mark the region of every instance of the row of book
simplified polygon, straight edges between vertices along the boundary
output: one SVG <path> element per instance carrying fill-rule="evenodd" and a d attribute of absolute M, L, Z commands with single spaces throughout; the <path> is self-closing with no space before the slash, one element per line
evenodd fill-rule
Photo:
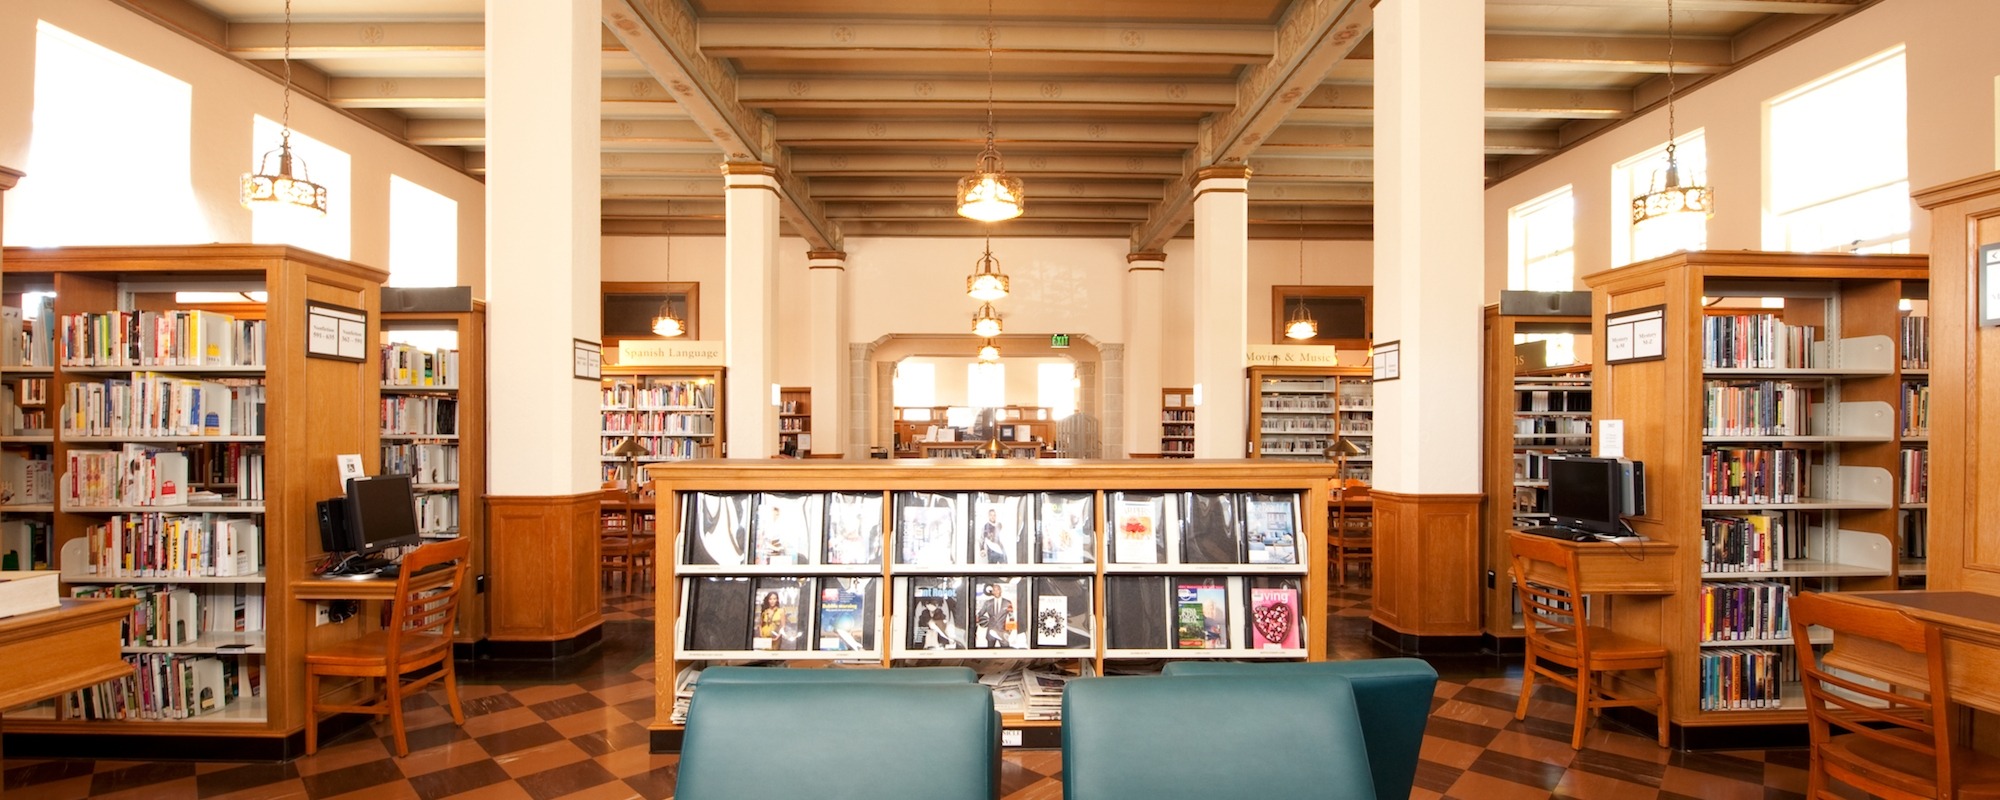
<path fill-rule="evenodd" d="M 1528 412 L 1591 412 L 1591 390 L 1589 384 L 1581 384 L 1572 390 L 1556 389 L 1539 389 L 1517 392 L 1515 411 Z"/>
<path fill-rule="evenodd" d="M 379 421 L 380 433 L 392 435 L 438 435 L 445 436 L 457 434 L 458 402 L 455 398 L 445 397 L 397 395 L 381 397 Z"/>
<path fill-rule="evenodd" d="M 8 401 L 22 405 L 44 405 L 48 403 L 51 379 L 46 377 L 22 377 L 12 381 L 9 387 L 12 391 Z"/>
<path fill-rule="evenodd" d="M 1781 707 L 1784 676 L 1796 670 L 1790 666 L 1793 648 L 1775 649 L 1751 648 L 1717 648 L 1702 650 L 1699 665 L 1701 671 L 1699 708 L 1703 711 L 1773 709 Z"/>
<path fill-rule="evenodd" d="M 86 564 L 62 564 L 64 571 L 106 577 L 129 578 L 233 577 L 259 574 L 263 567 L 260 527 L 255 519 L 212 513 L 145 513 L 112 515 L 103 522 L 85 528 Z"/>
<path fill-rule="evenodd" d="M 1162 421 L 1172 423 L 1179 422 L 1192 423 L 1195 419 L 1193 410 L 1189 409 L 1167 409 L 1163 411 Z"/>
<path fill-rule="evenodd" d="M 637 435 L 636 442 L 647 451 L 649 458 L 679 460 L 715 457 L 715 448 L 712 438 L 690 438 L 679 436 L 659 436 Z M 621 443 L 623 439 L 615 435 L 602 437 L 602 456 L 615 457 L 613 452 Z M 607 480 L 619 466 L 606 463 L 605 469 Z"/>
<path fill-rule="evenodd" d="M 1928 509 L 1907 509 L 1899 511 L 1898 524 L 1901 541 L 1901 557 L 1911 559 L 1927 559 L 1928 541 Z"/>
<path fill-rule="evenodd" d="M 260 381 L 239 379 L 201 380 L 153 372 L 134 372 L 127 378 L 67 383 L 62 424 L 64 436 L 255 436 L 264 434 L 265 387 Z"/>
<path fill-rule="evenodd" d="M 1266 435 L 1260 439 L 1258 449 L 1260 454 L 1267 455 L 1325 456 L 1329 442 L 1323 438 L 1292 438 L 1281 435 Z"/>
<path fill-rule="evenodd" d="M 175 449 L 128 443 L 115 450 L 73 448 L 66 451 L 62 501 L 66 507 L 146 506 L 185 506 L 190 500 L 190 467 L 188 453 Z"/>
<path fill-rule="evenodd" d="M 1808 454 L 1804 450 L 1777 448 L 1718 448 L 1705 448 L 1702 461 L 1703 502 L 1709 504 L 1751 504 L 1794 503 L 1806 495 Z"/>
<path fill-rule="evenodd" d="M 1907 315 L 1900 319 L 1900 340 L 1901 368 L 1906 369 L 1929 369 L 1931 365 L 1930 332 L 1929 320 L 1927 316 Z"/>
<path fill-rule="evenodd" d="M 9 518 L 0 521 L 0 570 L 48 570 L 55 561 L 53 549 L 53 526 L 47 519 L 27 518 Z"/>
<path fill-rule="evenodd" d="M 1904 381 L 1901 385 L 1899 408 L 1899 426 L 1904 436 L 1928 436 L 1930 429 L 1930 385 L 1928 381 Z"/>
<path fill-rule="evenodd" d="M 1265 413 L 1326 413 L 1335 410 L 1333 399 L 1323 395 L 1265 395 L 1261 401 L 1261 410 Z"/>
<path fill-rule="evenodd" d="M 615 381 L 602 388 L 602 406 L 608 409 L 633 409 L 637 410 L 693 408 L 712 409 L 716 407 L 716 386 L 712 381 L 698 380 L 655 380 L 643 382 Z"/>
<path fill-rule="evenodd" d="M 427 350 L 410 345 L 397 343 L 381 345 L 382 382 L 384 386 L 405 387 L 455 387 L 459 385 L 460 365 L 459 350 L 446 348 Z"/>
<path fill-rule="evenodd" d="M 602 414 L 602 433 L 608 435 L 709 435 L 715 433 L 715 416 L 711 413 L 694 413 L 655 410 L 651 411 L 607 411 Z M 795 424 L 799 420 L 787 420 Z"/>
<path fill-rule="evenodd" d="M 1591 433 L 1590 420 L 1584 418 L 1562 417 L 1516 417 L 1514 421 L 1514 432 L 1517 445 L 1531 445 L 1538 442 L 1544 444 L 1559 444 L 1586 441 Z"/>
<path fill-rule="evenodd" d="M 231 705 L 262 694 L 261 666 L 256 659 L 207 655 L 196 656 L 150 653 L 125 656 L 136 669 L 133 675 L 67 694 L 58 706 L 61 718 L 98 721 L 115 720 L 173 720 L 193 718 L 219 711 Z"/>
<path fill-rule="evenodd" d="M 205 443 L 194 449 L 200 460 L 199 467 L 201 482 L 212 487 L 230 486 L 235 488 L 235 498 L 244 501 L 265 500 L 264 445 L 255 443 L 231 443 Z"/>
<path fill-rule="evenodd" d="M 1905 448 L 1900 451 L 1898 493 L 1900 503 L 1928 503 L 1928 455 L 1930 451 L 1926 448 Z"/>
<path fill-rule="evenodd" d="M 1814 326 L 1787 325 L 1778 314 L 1745 314 L 1708 316 L 1702 322 L 1703 369 L 1738 369 L 1803 368 L 1816 367 L 1813 345 L 1819 333 Z"/>
<path fill-rule="evenodd" d="M 55 365 L 54 337 L 49 331 L 56 316 L 53 309 L 53 294 L 29 294 L 22 295 L 23 307 L 0 307 L 0 365 L 7 367 L 28 367 L 49 368 Z"/>
<path fill-rule="evenodd" d="M 1804 389 L 1788 381 L 1726 381 L 1710 380 L 1703 383 L 1704 400 L 1703 436 L 1777 436 L 1800 435 L 1807 433 L 1809 399 Z"/>
<path fill-rule="evenodd" d="M 52 503 L 55 493 L 55 485 L 52 460 L 44 457 L 35 457 L 21 451 L 8 450 L 0 452 L 0 505 L 37 504 Z"/>
<path fill-rule="evenodd" d="M 138 584 L 74 586 L 70 593 L 76 598 L 130 598 L 137 601 L 121 624 L 121 644 L 125 647 L 178 647 L 217 634 L 238 634 L 265 631 L 264 598 L 260 586 L 213 584 L 193 586 Z"/>
<path fill-rule="evenodd" d="M 1788 613 L 1788 599 L 1792 590 L 1788 584 L 1775 581 L 1732 581 L 1703 584 L 1701 592 L 1703 642 L 1752 641 L 1789 638 L 1792 634 Z"/>
<path fill-rule="evenodd" d="M 1545 452 L 1541 451 L 1518 452 L 1513 455 L 1515 480 L 1541 481 L 1549 479 L 1549 462 L 1555 458 L 1560 458 L 1567 454 L 1585 454 L 1579 451 L 1572 451 L 1560 449 Z"/>
<path fill-rule="evenodd" d="M 1287 417 L 1264 419 L 1260 425 L 1262 433 L 1304 433 L 1331 434 L 1335 429 L 1332 417 L 1325 416 Z"/>
<path fill-rule="evenodd" d="M 1702 568 L 1703 573 L 1737 572 L 1767 572 L 1782 571 L 1787 561 L 1807 558 L 1805 527 L 1796 512 L 1759 512 L 1742 515 L 1704 515 L 1702 522 L 1703 559 Z"/>
<path fill-rule="evenodd" d="M 47 435 L 51 433 L 49 412 L 44 408 L 24 408 L 12 402 L 6 395 L 11 394 L 11 388 L 0 387 L 0 435 Z"/>
<path fill-rule="evenodd" d="M 425 492 L 414 495 L 413 500 L 419 535 L 430 537 L 450 537 L 456 535 L 459 527 L 459 496 L 456 492 L 438 493 Z"/>
<path fill-rule="evenodd" d="M 62 315 L 57 328 L 61 366 L 86 367 L 223 366 L 261 366 L 266 363 L 264 320 L 239 320 L 229 314 L 198 310 L 168 310 L 164 311 L 115 311 Z"/>
<path fill-rule="evenodd" d="M 381 473 L 386 474 L 401 474 L 411 476 L 412 482 L 419 485 L 455 484 L 459 479 L 459 445 L 454 444 L 386 442 L 382 446 Z"/>

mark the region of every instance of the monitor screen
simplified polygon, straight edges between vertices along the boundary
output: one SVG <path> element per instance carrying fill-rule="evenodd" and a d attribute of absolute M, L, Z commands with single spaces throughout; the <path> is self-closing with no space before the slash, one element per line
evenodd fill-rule
<path fill-rule="evenodd" d="M 1549 509 L 1552 524 L 1598 533 L 1619 533 L 1621 529 L 1620 519 L 1621 469 L 1616 459 L 1570 457 L 1549 459 Z"/>
<path fill-rule="evenodd" d="M 349 480 L 346 494 L 346 521 L 356 552 L 371 553 L 389 547 L 421 543 L 416 523 L 411 478 L 405 475 L 385 475 Z"/>

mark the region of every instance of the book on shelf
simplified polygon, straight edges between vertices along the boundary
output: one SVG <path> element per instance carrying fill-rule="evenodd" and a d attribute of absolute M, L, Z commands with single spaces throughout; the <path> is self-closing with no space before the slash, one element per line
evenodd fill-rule
<path fill-rule="evenodd" d="M 1784 571 L 1787 559 L 1805 559 L 1805 539 L 1802 526 L 1794 512 L 1757 512 L 1739 515 L 1705 515 L 1702 519 L 1703 573 Z"/>
<path fill-rule="evenodd" d="M 1929 369 L 1931 365 L 1930 334 L 1929 320 L 1927 316 L 1913 315 L 1906 315 L 1900 318 L 1900 339 L 1901 367 L 1905 369 Z"/>
<path fill-rule="evenodd" d="M 1211 581 L 1194 581 L 1182 579 L 1175 586 L 1175 646 L 1180 649 L 1226 649 L 1230 646 L 1227 593 L 1227 586 Z"/>
<path fill-rule="evenodd" d="M 944 492 L 898 492 L 895 496 L 898 555 L 897 562 L 903 564 L 947 565 L 965 563 L 967 543 L 964 494 Z"/>
<path fill-rule="evenodd" d="M 807 632 L 811 626 L 810 616 L 813 609 L 814 579 L 806 577 L 764 577 L 756 579 L 752 593 L 754 604 L 751 613 L 750 649 L 758 651 L 793 651 L 807 649 Z"/>
<path fill-rule="evenodd" d="M 265 500 L 264 459 L 265 449 L 262 443 L 223 442 L 219 443 L 206 443 L 192 451 L 191 478 L 198 478 L 200 483 L 213 487 L 234 487 L 236 499 L 243 501 Z M 385 461 L 384 473 L 396 473 L 401 471 L 389 469 Z"/>
<path fill-rule="evenodd" d="M 263 436 L 266 388 L 259 380 L 233 379 L 201 380 L 154 372 L 132 372 L 128 376 L 66 383 L 62 427 L 63 435 L 97 437 L 136 436 L 152 437 Z"/>
<path fill-rule="evenodd" d="M 1300 647 L 1299 624 L 1300 620 L 1299 589 L 1294 586 L 1252 586 L 1249 591 L 1248 618 L 1251 635 L 1251 647 L 1255 649 L 1296 649 Z"/>
<path fill-rule="evenodd" d="M 48 368 L 54 365 L 54 338 L 50 334 L 51 322 L 55 317 L 53 310 L 53 295 L 24 296 L 24 307 L 0 307 L 0 367 L 19 367 Z"/>
<path fill-rule="evenodd" d="M 0 518 L 0 570 L 50 570 L 54 564 L 53 549 L 53 526 L 48 520 L 29 518 Z"/>
<path fill-rule="evenodd" d="M 972 504 L 973 523 L 976 536 L 972 549 L 972 564 L 1007 564 L 1022 563 L 1022 545 L 1025 530 L 1033 524 L 1029 494 L 980 492 L 973 495 Z"/>
<path fill-rule="evenodd" d="M 393 395 L 380 398 L 380 432 L 389 435 L 431 435 L 448 436 L 457 434 L 458 401 L 451 397 Z"/>
<path fill-rule="evenodd" d="M 713 410 L 716 405 L 716 383 L 705 379 L 677 380 L 646 379 L 642 381 L 630 379 L 610 379 L 602 391 L 602 405 L 607 408 L 646 409 L 695 408 Z"/>
<path fill-rule="evenodd" d="M 1904 436 L 1922 437 L 1930 434 L 1930 386 L 1928 380 L 1906 380 L 1901 383 L 1899 399 L 1899 429 Z"/>
<path fill-rule="evenodd" d="M 1927 559 L 1928 531 L 1928 511 L 1924 509 L 1905 509 L 1898 512 L 1898 529 L 1901 542 L 1901 557 L 1909 559 Z"/>
<path fill-rule="evenodd" d="M 1088 564 L 1094 562 L 1093 515 L 1094 494 L 1087 492 L 1042 492 L 1037 495 L 1037 512 L 1036 521 L 1039 564 Z"/>
<path fill-rule="evenodd" d="M 1782 707 L 1782 686 L 1785 674 L 1796 670 L 1786 665 L 1791 658 L 1790 647 L 1783 651 L 1763 648 L 1719 648 L 1702 650 L 1700 657 L 1700 711 L 1717 711 L 1773 709 Z"/>
<path fill-rule="evenodd" d="M 1816 326 L 1798 326 L 1786 324 L 1778 314 L 1742 314 L 1738 315 L 1715 315 L 1703 317 L 1703 369 L 1752 369 L 1811 368 L 1821 366 L 1813 348 L 1818 332 Z"/>
<path fill-rule="evenodd" d="M 456 444 L 439 443 L 385 442 L 382 446 L 381 473 L 386 474 L 402 474 L 410 476 L 413 483 L 420 486 L 427 485 L 454 484 L 459 482 L 459 462 L 460 446 Z"/>
<path fill-rule="evenodd" d="M 0 618 L 8 617 L 56 608 L 60 605 L 59 576 L 55 571 L 41 570 L 16 570 L 12 571 L 0 571 Z"/>
<path fill-rule="evenodd" d="M 754 495 L 744 493 L 694 493 L 685 501 L 691 511 L 683 514 L 687 563 L 703 565 L 743 565 L 747 562 Z"/>
<path fill-rule="evenodd" d="M 255 586 L 240 584 L 207 584 L 191 586 L 177 586 L 169 584 L 115 584 L 72 587 L 71 596 L 81 598 L 130 598 L 137 601 L 121 625 L 121 644 L 126 647 L 173 647 L 187 645 L 205 637 L 230 634 L 258 633 L 265 630 L 265 604 L 261 590 Z"/>
<path fill-rule="evenodd" d="M 1229 564 L 1241 562 L 1244 545 L 1236 494 L 1228 492 L 1191 491 L 1177 498 L 1184 503 L 1181 528 L 1181 563 Z"/>
<path fill-rule="evenodd" d="M 191 498 L 188 483 L 190 470 L 186 452 L 175 449 L 128 443 L 117 450 L 69 449 L 67 453 L 62 499 L 64 507 L 145 506 L 186 506 Z"/>
<path fill-rule="evenodd" d="M 919 576 L 910 578 L 910 617 L 907 641 L 909 648 L 923 650 L 954 650 L 967 648 L 966 580 L 962 577 L 948 576 Z"/>
<path fill-rule="evenodd" d="M 1791 627 L 1787 611 L 1790 585 L 1775 581 L 1729 581 L 1703 584 L 1701 588 L 1703 642 L 1754 641 L 1791 637 Z"/>
<path fill-rule="evenodd" d="M 780 564 L 808 564 L 818 550 L 820 533 L 824 528 L 824 495 L 816 493 L 764 492 L 757 497 L 755 514 L 751 532 L 753 545 L 751 563 L 763 565 Z"/>
<path fill-rule="evenodd" d="M 818 630 L 816 649 L 822 651 L 871 651 L 875 649 L 876 585 L 879 579 L 871 577 L 822 578 L 817 608 Z"/>
<path fill-rule="evenodd" d="M 1164 494 L 1155 492 L 1117 492 L 1107 494 L 1107 528 L 1111 533 L 1110 562 L 1124 564 L 1163 563 L 1166 559 L 1166 536 L 1163 530 L 1167 510 L 1171 507 Z"/>
<path fill-rule="evenodd" d="M 67 694 L 58 706 L 60 718 L 99 721 L 122 720 L 171 720 L 190 719 L 222 710 L 231 705 L 263 694 L 260 662 L 253 658 L 224 658 L 212 655 L 185 655 L 161 653 L 128 654 L 124 659 L 136 667 L 133 675 Z"/>
<path fill-rule="evenodd" d="M 973 593 L 973 617 L 972 646 L 983 649 L 1028 649 L 1031 645 L 1028 630 L 1022 616 L 1031 605 L 1029 594 L 1030 582 L 1020 577 L 979 576 L 969 580 Z"/>
<path fill-rule="evenodd" d="M 1704 436 L 1781 436 L 1806 434 L 1808 430 L 1808 399 L 1803 389 L 1788 381 L 1733 381 L 1712 380 L 1703 382 Z"/>
<path fill-rule="evenodd" d="M 404 387 L 456 387 L 459 383 L 460 358 L 458 350 L 447 348 L 427 350 L 403 342 L 381 345 L 382 382 L 385 386 Z"/>
<path fill-rule="evenodd" d="M 1903 448 L 1899 455 L 1899 501 L 1903 503 L 1928 503 L 1928 458 L 1929 450 L 1925 448 Z"/>
<path fill-rule="evenodd" d="M 1244 562 L 1250 564 L 1299 564 L 1298 544 L 1300 533 L 1297 495 L 1251 492 L 1243 496 L 1246 553 Z"/>
<path fill-rule="evenodd" d="M 883 536 L 882 498 L 879 493 L 853 492 L 830 492 L 825 499 L 827 530 L 823 563 L 831 565 L 876 565 L 881 563 Z"/>
<path fill-rule="evenodd" d="M 455 493 L 424 492 L 414 496 L 414 507 L 419 535 L 430 537 L 448 537 L 456 534 L 459 527 L 459 496 Z"/>
<path fill-rule="evenodd" d="M 51 459 L 44 457 L 36 457 L 14 450 L 0 451 L 0 504 L 10 505 L 21 504 L 45 504 L 54 502 L 55 486 Z"/>
<path fill-rule="evenodd" d="M 72 540 L 72 545 L 80 545 L 82 564 L 69 563 L 70 545 L 65 546 L 63 569 L 72 574 L 135 578 L 232 577 L 254 575 L 262 569 L 261 531 L 254 518 L 208 513 L 149 512 L 111 515 L 102 523 L 87 526 L 82 541 Z"/>
<path fill-rule="evenodd" d="M 1798 449 L 1774 448 L 1717 448 L 1707 448 L 1703 455 L 1703 502 L 1710 504 L 1751 504 L 1796 503 L 1801 496 L 1808 496 L 1806 470 L 1808 452 Z"/>
<path fill-rule="evenodd" d="M 161 311 L 114 311 L 62 315 L 59 322 L 64 367 L 182 366 L 262 366 L 265 362 L 264 320 L 240 320 L 220 312 L 197 310 L 169 310 Z"/>

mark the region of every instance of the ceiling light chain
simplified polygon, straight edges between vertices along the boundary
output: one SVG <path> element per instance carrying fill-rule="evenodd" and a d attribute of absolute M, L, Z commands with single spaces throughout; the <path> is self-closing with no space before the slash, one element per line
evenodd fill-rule
<path fill-rule="evenodd" d="M 1665 150 L 1666 162 L 1663 185 L 1657 190 L 1652 189 L 1632 200 L 1631 220 L 1635 224 L 1674 217 L 1678 215 L 1699 214 L 1705 218 L 1713 216 L 1712 189 L 1702 181 L 1692 181 L 1688 186 L 1681 183 L 1676 153 L 1677 121 L 1675 103 L 1677 84 L 1674 67 L 1675 45 L 1673 0 L 1667 0 L 1667 78 L 1669 82 L 1667 109 L 1669 128 Z"/>
<path fill-rule="evenodd" d="M 323 216 L 328 212 L 327 188 L 310 180 L 304 159 L 294 155 L 290 147 L 289 109 L 292 90 L 291 49 L 292 26 L 291 0 L 286 0 L 284 7 L 283 83 L 281 119 L 280 148 L 262 154 L 258 161 L 257 172 L 243 175 L 240 198 L 243 205 L 254 210 L 284 208 L 300 209 Z M 268 169 L 268 163 L 274 152 L 278 157 L 278 170 L 272 174 Z M 298 168 L 297 174 L 293 172 L 294 163 Z"/>
<path fill-rule="evenodd" d="M 652 322 L 651 330 L 657 335 L 668 338 L 678 337 L 685 333 L 685 325 L 683 320 L 672 311 L 671 304 L 672 295 L 670 291 L 662 300 L 658 313 L 657 313 Z M 673 243 L 673 238 L 668 236 L 665 251 L 664 282 L 671 282 L 671 266 Z"/>
<path fill-rule="evenodd" d="M 988 0 L 985 34 L 988 60 L 988 95 L 986 112 L 985 145 L 976 160 L 974 172 L 959 181 L 956 197 L 957 213 L 961 216 L 984 222 L 996 222 L 1016 218 L 1024 212 L 1025 204 L 1023 183 L 1019 179 L 1008 175 L 996 145 L 996 127 L 994 119 L 995 91 L 994 55 L 997 32 L 994 25 L 992 0 Z"/>

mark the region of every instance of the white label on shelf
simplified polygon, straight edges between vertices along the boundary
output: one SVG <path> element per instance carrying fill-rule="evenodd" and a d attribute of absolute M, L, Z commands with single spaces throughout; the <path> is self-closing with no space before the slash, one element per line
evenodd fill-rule
<path fill-rule="evenodd" d="M 1023 731 L 1016 729 L 1006 729 L 1002 731 L 1001 742 L 1002 746 L 1007 747 L 1018 747 L 1022 745 L 1023 739 Z"/>
<path fill-rule="evenodd" d="M 1624 435 L 1623 424 L 1622 420 L 1604 420 L 1599 423 L 1597 429 L 1599 449 L 1598 457 L 1606 458 L 1624 458 Z"/>

